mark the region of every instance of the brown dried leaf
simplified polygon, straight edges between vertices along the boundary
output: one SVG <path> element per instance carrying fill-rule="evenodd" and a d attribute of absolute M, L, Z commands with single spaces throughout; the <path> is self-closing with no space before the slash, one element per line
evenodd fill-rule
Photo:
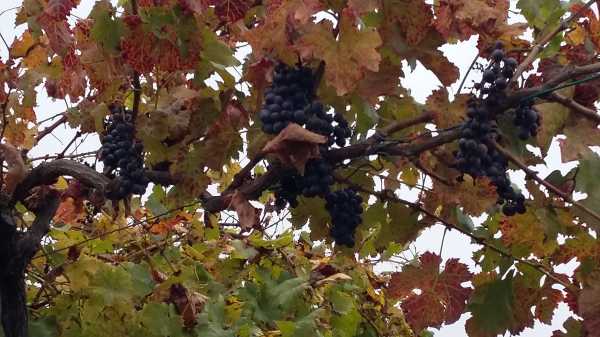
<path fill-rule="evenodd" d="M 231 199 L 230 206 L 229 208 L 237 212 L 242 230 L 248 230 L 258 225 L 259 221 L 259 210 L 253 207 L 250 203 L 242 193 L 236 190 Z"/>
<path fill-rule="evenodd" d="M 9 169 L 6 174 L 5 187 L 7 193 L 12 194 L 19 183 L 23 181 L 27 173 L 27 171 L 19 150 L 7 143 L 3 143 L 5 144 L 0 144 L 0 155 L 7 163 Z"/>
<path fill-rule="evenodd" d="M 326 143 L 327 139 L 323 136 L 309 131 L 294 123 L 292 123 L 279 133 L 279 135 L 266 144 L 262 151 L 265 153 L 272 153 L 282 162 L 286 165 L 293 166 L 303 175 L 306 162 L 312 158 L 319 157 L 319 152 L 318 145 Z"/>

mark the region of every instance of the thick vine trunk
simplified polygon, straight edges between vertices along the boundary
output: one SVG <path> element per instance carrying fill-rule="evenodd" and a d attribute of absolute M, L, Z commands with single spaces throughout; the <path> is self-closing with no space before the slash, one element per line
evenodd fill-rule
<path fill-rule="evenodd" d="M 5 337 L 27 337 L 27 313 L 23 264 L 21 258 L 17 252 L 17 243 L 19 236 L 9 211 L 5 208 L 0 210 L 0 315 Z"/>
<path fill-rule="evenodd" d="M 11 274 L 7 275 L 0 280 L 1 314 L 1 319 L 5 337 L 28 337 L 28 319 L 26 301 L 26 297 L 24 277 L 24 273 Z"/>
<path fill-rule="evenodd" d="M 5 206 L 0 206 L 0 317 L 5 337 L 28 337 L 28 312 L 26 298 L 25 271 L 27 266 L 39 248 L 42 238 L 48 233 L 51 220 L 58 206 L 59 196 L 55 190 L 41 188 L 37 197 L 37 204 L 29 208 L 36 214 L 36 218 L 26 232 L 18 231 L 14 222 L 11 209 Z"/>

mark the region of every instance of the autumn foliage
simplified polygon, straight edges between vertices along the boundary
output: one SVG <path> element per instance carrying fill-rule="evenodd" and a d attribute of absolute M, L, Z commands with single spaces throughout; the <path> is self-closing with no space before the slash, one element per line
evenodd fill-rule
<path fill-rule="evenodd" d="M 2 325 L 6 337 L 147 336 L 183 337 L 430 336 L 433 328 L 454 323 L 468 313 L 465 329 L 469 337 L 491 337 L 509 332 L 516 335 L 537 323 L 550 324 L 561 302 L 568 304 L 570 316 L 553 336 L 600 336 L 600 158 L 594 147 L 600 146 L 599 116 L 595 107 L 599 98 L 600 4 L 590 1 L 520 0 L 511 8 L 508 0 L 403 0 L 96 0 L 86 18 L 74 15 L 80 0 L 24 0 L 16 12 L 17 39 L 7 42 L 8 56 L 0 60 L 1 158 L 4 164 L 0 177 L 0 288 Z M 467 109 L 483 96 L 478 85 L 495 44 L 518 64 L 493 112 L 499 136 L 494 145 L 511 170 L 525 175 L 524 183 L 513 181 L 525 198 L 525 211 L 510 217 L 502 213 L 495 184 L 487 177 L 462 174 L 455 162 Z M 308 68 L 316 80 L 314 96 L 328 109 L 348 120 L 353 132 L 347 146 L 324 146 L 328 138 L 292 123 L 276 135 L 264 134 L 259 116 L 277 66 Z M 106 138 L 108 117 L 116 105 L 131 111 L 135 140 L 143 149 L 143 169 L 151 185 L 143 196 L 115 197 L 123 175 L 104 167 L 101 152 L 81 153 L 71 144 L 36 158 L 28 154 L 64 124 L 77 131 L 75 140 L 90 135 Z M 297 207 L 275 205 L 275 189 L 288 172 L 303 175 L 308 161 L 324 157 L 334 169 L 332 190 L 351 189 L 363 210 L 352 248 L 336 243 L 329 233 L 333 223 L 323 197 L 299 197 Z M 410 256 L 409 248 L 424 230 L 438 225 L 478 246 L 470 262 L 452 258 L 452 248 Z M 419 64 L 432 73 L 441 85 L 420 103 L 400 81 Z M 513 120 L 515 109 L 525 102 L 539 113 L 539 126 L 528 140 L 519 139 Z M 478 53 L 468 72 L 461 73 L 441 49 L 474 40 Z M 552 145 L 559 145 L 561 158 L 572 169 L 538 174 Z M 47 120 L 41 93 L 69 107 L 59 115 Z"/>

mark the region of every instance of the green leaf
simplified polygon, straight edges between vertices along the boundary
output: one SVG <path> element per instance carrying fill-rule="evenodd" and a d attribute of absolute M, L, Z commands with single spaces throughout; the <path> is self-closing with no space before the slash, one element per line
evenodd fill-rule
<path fill-rule="evenodd" d="M 397 203 L 388 203 L 387 208 L 389 217 L 388 221 L 383 223 L 379 231 L 375 245 L 380 250 L 386 249 L 391 242 L 403 245 L 415 239 L 423 228 L 423 227 L 418 220 L 418 212 L 416 212 L 408 206 Z"/>
<path fill-rule="evenodd" d="M 58 336 L 58 332 L 56 318 L 52 316 L 46 316 L 39 319 L 29 321 L 29 335 L 33 337 L 54 337 Z M 4 336 L 3 332 L 0 336 Z"/>
<path fill-rule="evenodd" d="M 530 24 L 539 29 L 551 28 L 559 24 L 561 16 L 565 13 L 560 0 L 519 0 L 517 3 L 517 8 L 521 9 L 521 14 L 525 17 Z"/>
<path fill-rule="evenodd" d="M 177 315 L 173 306 L 162 303 L 147 303 L 141 311 L 141 323 L 151 334 L 151 336 L 158 336 L 181 337 L 185 336 L 182 325 L 181 318 Z"/>
<path fill-rule="evenodd" d="M 585 157 L 580 160 L 580 163 L 576 177 L 576 190 L 587 194 L 587 199 L 579 201 L 582 204 L 593 210 L 597 210 L 600 209 L 600 179 L 598 179 L 598 172 L 600 172 L 600 156 L 593 152 L 589 152 Z M 587 221 L 589 225 L 594 226 L 595 229 L 600 229 L 600 224 L 598 224 L 596 219 L 592 218 L 584 212 L 574 207 L 574 211 L 576 213 Z"/>
<path fill-rule="evenodd" d="M 481 284 L 477 284 L 467 309 L 472 313 L 472 317 L 467 321 L 466 326 L 469 336 L 492 336 L 503 333 L 513 322 L 513 307 L 514 299 L 512 282 L 514 278 L 510 274 L 504 279 L 493 279 Z"/>
<path fill-rule="evenodd" d="M 97 1 L 89 16 L 94 19 L 94 23 L 91 29 L 91 37 L 95 40 L 106 50 L 116 53 L 120 44 L 121 38 L 123 36 L 124 28 L 121 20 L 114 18 L 112 14 L 114 9 L 109 1 Z"/>
<path fill-rule="evenodd" d="M 239 61 L 234 55 L 233 51 L 226 44 L 219 40 L 215 33 L 211 29 L 206 28 L 201 31 L 202 39 L 202 54 L 203 58 L 220 65 L 227 66 L 236 66 L 241 65 Z"/>

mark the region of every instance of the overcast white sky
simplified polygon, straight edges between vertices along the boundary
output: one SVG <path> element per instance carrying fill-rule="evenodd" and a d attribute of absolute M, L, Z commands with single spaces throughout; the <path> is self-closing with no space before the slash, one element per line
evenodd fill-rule
<path fill-rule="evenodd" d="M 431 92 L 441 84 L 433 74 L 425 69 L 420 64 L 413 73 L 405 69 L 406 76 L 402 81 L 403 86 L 410 89 L 417 101 L 424 102 Z M 455 257 L 470 265 L 473 271 L 476 270 L 471 258 L 473 251 L 480 246 L 469 244 L 469 239 L 454 231 L 447 233 L 442 254 L 445 259 Z M 461 78 L 466 72 L 473 58 L 477 54 L 475 47 L 477 37 L 473 37 L 468 41 L 452 45 L 448 45 L 441 48 L 449 59 L 460 68 Z M 62 126 L 29 153 L 31 157 L 39 156 L 60 151 L 73 137 L 76 131 Z M 0 15 L 0 32 L 10 45 L 15 36 L 21 33 L 25 27 L 14 28 L 15 10 L 7 10 L 21 5 L 22 0 L 2 0 L 0 4 L 0 12 L 7 11 Z M 535 328 L 526 330 L 519 336 L 528 337 L 538 337 L 551 336 L 553 330 L 560 329 L 565 319 L 571 315 L 566 306 L 562 303 L 554 318 L 551 326 L 536 324 Z M 412 248 L 419 252 L 431 251 L 435 252 L 439 251 L 444 229 L 442 226 L 436 226 L 423 232 Z M 44 90 L 40 90 L 38 101 L 40 108 L 36 109 L 38 120 L 42 120 L 65 110 L 65 102 L 49 100 Z M 544 176 L 555 169 L 567 170 L 571 165 L 561 165 L 559 149 L 555 141 L 547 159 L 547 166 L 541 165 L 536 167 Z M 466 336 L 464 324 L 469 315 L 463 315 L 462 319 L 454 324 L 435 331 L 435 337 L 455 337 Z M 99 148 L 98 137 L 89 135 L 78 148 L 78 152 L 85 152 Z M 94 3 L 94 0 L 83 0 L 73 14 L 79 17 L 86 17 Z M 518 172 L 511 175 L 513 180 L 522 186 L 524 175 Z M 4 46 L 0 44 L 0 57 L 6 58 L 7 52 Z M 572 264 L 560 269 L 571 271 L 576 265 Z M 516 1 L 511 0 L 511 9 L 516 10 L 515 5 Z M 512 20 L 523 20 L 517 15 L 513 15 Z M 458 82 L 451 89 L 457 90 Z M 393 270 L 393 266 L 388 267 Z"/>

